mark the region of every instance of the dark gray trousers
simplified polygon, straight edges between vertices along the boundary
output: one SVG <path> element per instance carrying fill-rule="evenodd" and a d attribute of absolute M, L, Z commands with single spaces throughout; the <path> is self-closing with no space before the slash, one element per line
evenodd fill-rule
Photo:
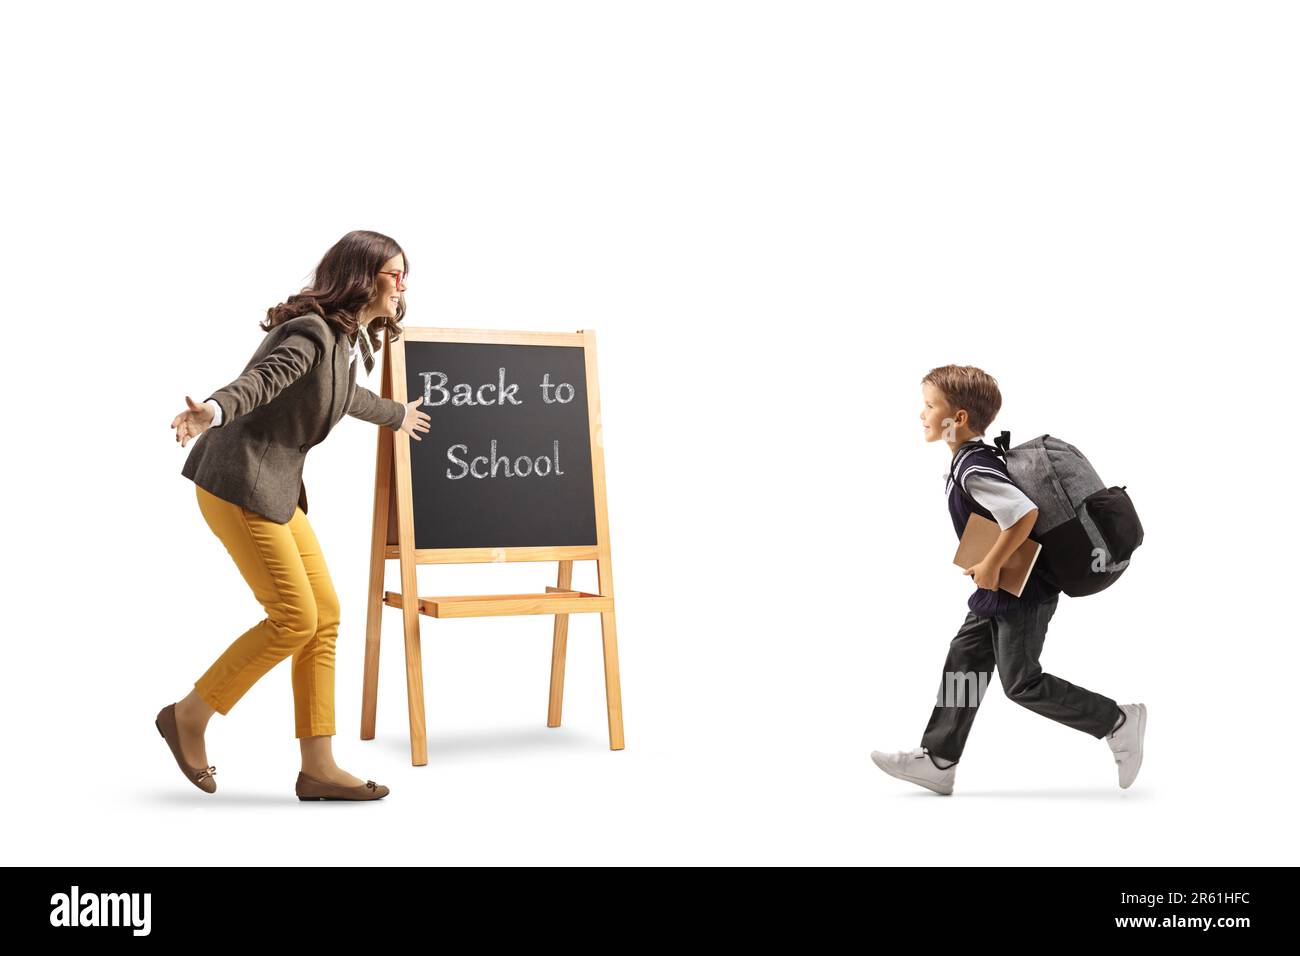
<path fill-rule="evenodd" d="M 1057 608 L 1059 595 L 1044 603 L 1020 608 L 1005 616 L 981 617 L 970 612 L 950 644 L 939 694 L 921 743 L 933 756 L 950 761 L 959 761 L 983 694 L 996 667 L 1006 697 L 1030 710 L 1101 739 L 1110 731 L 1121 713 L 1115 701 L 1042 671 L 1039 661 L 1049 621 Z"/>

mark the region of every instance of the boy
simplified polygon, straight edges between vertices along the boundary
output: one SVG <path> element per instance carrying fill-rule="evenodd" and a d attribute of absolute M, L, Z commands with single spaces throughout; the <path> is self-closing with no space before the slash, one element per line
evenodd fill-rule
<path fill-rule="evenodd" d="M 1145 704 L 1117 705 L 1113 700 L 1043 672 L 1038 662 L 1048 624 L 1056 609 L 1060 589 L 1042 563 L 1037 563 L 1020 597 L 997 589 L 1000 568 L 1031 532 L 1039 511 L 1013 482 L 1003 461 L 981 438 L 1001 407 L 1001 397 L 995 379 L 977 367 L 948 365 L 931 370 L 922 380 L 923 410 L 921 416 L 926 442 L 943 439 L 952 451 L 955 477 L 946 483 L 949 510 L 959 540 L 972 511 L 998 523 L 1002 533 L 987 557 L 963 573 L 972 577 L 977 589 L 968 601 L 968 615 L 949 648 L 940 694 L 919 747 L 909 752 L 871 752 L 872 761 L 886 773 L 942 794 L 952 794 L 955 772 L 983 692 L 996 665 L 1006 696 L 1028 709 L 1107 741 L 1117 763 L 1120 788 L 1130 787 L 1140 769 L 1146 718 Z"/>

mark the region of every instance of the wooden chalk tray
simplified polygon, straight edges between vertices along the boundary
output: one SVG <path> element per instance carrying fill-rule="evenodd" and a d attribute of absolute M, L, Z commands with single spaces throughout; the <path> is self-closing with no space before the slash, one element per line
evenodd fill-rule
<path fill-rule="evenodd" d="M 436 618 L 456 618 L 511 615 L 560 614 L 613 611 L 613 598 L 590 593 L 547 586 L 545 593 L 421 597 L 416 601 L 419 613 Z M 396 608 L 402 608 L 402 594 L 386 590 L 383 603 Z"/>

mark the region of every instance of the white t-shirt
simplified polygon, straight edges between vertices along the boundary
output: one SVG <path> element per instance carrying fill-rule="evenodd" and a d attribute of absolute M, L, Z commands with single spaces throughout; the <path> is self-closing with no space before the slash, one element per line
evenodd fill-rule
<path fill-rule="evenodd" d="M 1000 528 L 1004 531 L 1037 506 L 1022 491 L 1013 484 L 998 481 L 985 475 L 975 474 L 968 474 L 965 485 L 966 490 L 976 502 L 993 514 Z"/>
<path fill-rule="evenodd" d="M 993 514 L 1001 530 L 1005 530 L 1013 525 L 1036 506 L 1020 489 L 1013 484 L 1001 481 L 972 470 L 966 474 L 965 490 L 977 503 Z"/>

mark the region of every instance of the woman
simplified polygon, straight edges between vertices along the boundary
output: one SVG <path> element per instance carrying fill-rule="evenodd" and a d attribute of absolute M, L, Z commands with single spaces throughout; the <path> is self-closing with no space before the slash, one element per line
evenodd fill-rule
<path fill-rule="evenodd" d="M 267 334 L 240 377 L 200 404 L 186 395 L 187 407 L 170 423 L 182 447 L 198 436 L 181 473 L 195 482 L 199 508 L 268 615 L 236 640 L 195 683 L 187 697 L 160 710 L 155 724 L 185 776 L 206 793 L 215 792 L 215 766 L 208 766 L 204 739 L 207 722 L 215 711 L 224 715 L 261 676 L 291 655 L 296 728 L 303 760 L 295 791 L 301 800 L 372 800 L 384 797 L 389 789 L 339 769 L 330 750 L 334 724 L 335 644 L 339 622 L 339 604 L 318 543 L 309 524 L 302 470 L 307 450 L 324 439 L 345 413 L 420 439 L 416 432 L 428 432 L 429 416 L 418 410 L 419 398 L 405 405 L 379 396 L 356 383 L 358 349 L 369 374 L 384 330 L 396 339 L 405 310 L 403 294 L 409 264 L 397 242 L 376 232 L 350 231 L 323 256 L 308 288 L 269 310 L 261 327 Z"/>

